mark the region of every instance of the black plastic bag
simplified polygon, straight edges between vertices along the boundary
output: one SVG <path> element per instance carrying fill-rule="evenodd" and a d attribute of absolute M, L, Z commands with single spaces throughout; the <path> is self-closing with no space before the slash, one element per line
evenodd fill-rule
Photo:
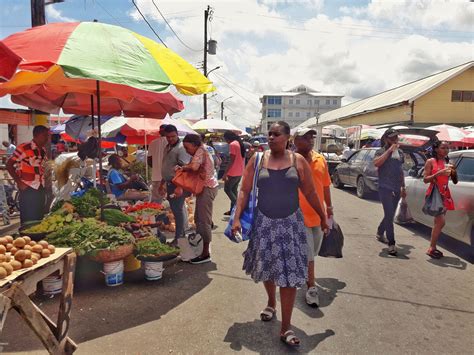
<path fill-rule="evenodd" d="M 334 220 L 332 227 L 327 235 L 323 237 L 322 245 L 319 252 L 319 256 L 323 257 L 327 257 L 342 258 L 343 256 L 342 251 L 344 242 L 344 238 L 343 233 L 339 225 Z"/>
<path fill-rule="evenodd" d="M 79 145 L 78 150 L 78 155 L 80 159 L 84 161 L 87 157 L 88 158 L 94 159 L 99 157 L 99 150 L 100 152 L 98 140 L 96 137 L 89 137 L 86 142 Z"/>
<path fill-rule="evenodd" d="M 430 194 L 425 198 L 425 202 L 422 211 L 427 215 L 433 216 L 435 217 L 446 213 L 446 208 L 444 205 L 443 197 L 442 197 L 436 184 L 434 184 Z"/>

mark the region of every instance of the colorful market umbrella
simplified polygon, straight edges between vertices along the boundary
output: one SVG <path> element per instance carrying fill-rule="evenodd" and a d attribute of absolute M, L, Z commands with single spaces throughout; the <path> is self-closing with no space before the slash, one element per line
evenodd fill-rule
<path fill-rule="evenodd" d="M 193 66 L 171 50 L 156 42 L 124 28 L 103 23 L 91 22 L 70 22 L 66 23 L 55 23 L 36 27 L 11 35 L 3 40 L 4 44 L 17 55 L 23 59 L 19 66 L 20 70 L 39 72 L 45 72 L 56 66 L 60 67 L 66 77 L 73 78 L 93 79 L 103 82 L 121 84 L 140 89 L 158 92 L 164 91 L 173 84 L 180 93 L 187 95 L 203 94 L 216 90 L 211 82 Z"/>
<path fill-rule="evenodd" d="M 474 131 L 472 131 L 464 137 L 463 137 L 461 141 L 463 144 L 470 145 L 474 145 Z"/>
<path fill-rule="evenodd" d="M 201 120 L 192 125 L 192 129 L 196 131 L 209 131 L 211 132 L 224 131 L 228 130 L 233 131 L 239 134 L 243 131 L 232 124 L 230 122 L 221 120 L 213 119 L 207 119 L 205 120 Z"/>
<path fill-rule="evenodd" d="M 21 58 L 12 51 L 4 44 L 0 41 L 0 82 L 9 80 L 13 76 L 16 71 L 18 65 L 21 61 Z"/>
<path fill-rule="evenodd" d="M 452 143 L 458 144 L 462 142 L 462 139 L 466 136 L 466 132 L 462 129 L 457 127 L 444 124 L 440 125 L 437 125 L 426 128 L 438 131 L 437 138 L 442 141 L 446 141 Z"/>

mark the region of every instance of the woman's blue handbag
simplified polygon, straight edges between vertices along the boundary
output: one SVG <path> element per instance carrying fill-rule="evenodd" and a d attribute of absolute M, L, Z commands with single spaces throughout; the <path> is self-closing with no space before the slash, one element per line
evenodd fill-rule
<path fill-rule="evenodd" d="M 230 219 L 227 227 L 224 232 L 225 236 L 226 236 L 232 241 L 236 243 L 243 241 L 249 240 L 253 225 L 255 217 L 255 213 L 257 208 L 258 190 L 257 185 L 259 174 L 261 162 L 263 157 L 263 153 L 259 152 L 256 156 L 254 168 L 255 170 L 253 180 L 253 185 L 246 208 L 242 211 L 240 219 L 242 229 L 241 236 L 234 236 L 232 233 L 232 227 L 234 220 L 235 216 L 236 204 L 233 209 L 232 208 Z"/>

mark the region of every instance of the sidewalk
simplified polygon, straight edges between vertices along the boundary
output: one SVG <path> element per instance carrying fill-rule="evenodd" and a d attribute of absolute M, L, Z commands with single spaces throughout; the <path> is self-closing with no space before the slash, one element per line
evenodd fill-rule
<path fill-rule="evenodd" d="M 13 234 L 17 232 L 20 226 L 20 220 L 19 216 L 17 217 L 12 217 L 10 221 L 11 223 L 8 225 L 0 225 L 0 236 L 4 236 L 9 234 Z"/>

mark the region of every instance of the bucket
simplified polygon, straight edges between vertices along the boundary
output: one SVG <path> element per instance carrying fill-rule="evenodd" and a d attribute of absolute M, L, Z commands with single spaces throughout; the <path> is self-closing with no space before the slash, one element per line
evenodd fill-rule
<path fill-rule="evenodd" d="M 103 268 L 103 272 L 105 276 L 105 281 L 106 285 L 112 287 L 117 286 L 123 284 L 123 279 L 124 265 L 123 260 L 119 260 L 114 262 L 104 263 Z"/>
<path fill-rule="evenodd" d="M 130 272 L 135 271 L 141 268 L 141 261 L 136 258 L 133 254 L 131 254 L 124 259 L 124 271 L 126 272 Z"/>
<path fill-rule="evenodd" d="M 148 280 L 152 281 L 154 280 L 158 280 L 162 278 L 162 274 L 164 270 L 163 266 L 163 262 L 144 262 L 145 270 L 145 279 Z"/>
<path fill-rule="evenodd" d="M 42 280 L 43 291 L 44 295 L 53 295 L 60 294 L 62 291 L 62 277 L 57 275 L 51 275 Z"/>

